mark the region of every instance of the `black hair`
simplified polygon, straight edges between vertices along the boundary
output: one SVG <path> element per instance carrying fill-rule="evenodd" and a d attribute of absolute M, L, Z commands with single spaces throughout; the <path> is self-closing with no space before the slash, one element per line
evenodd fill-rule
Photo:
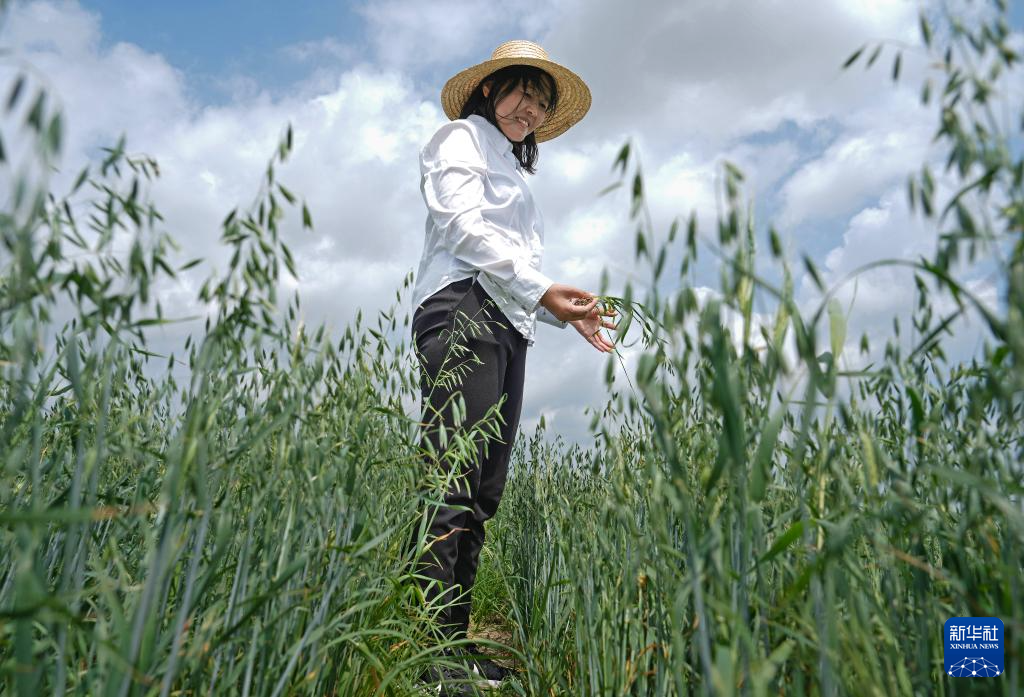
<path fill-rule="evenodd" d="M 473 91 L 463 107 L 459 117 L 463 119 L 474 113 L 482 116 L 499 129 L 495 109 L 496 104 L 515 89 L 520 86 L 525 90 L 538 90 L 548 97 L 547 119 L 552 116 L 557 106 L 558 97 L 556 83 L 550 74 L 539 68 L 528 65 L 512 65 L 498 70 L 484 78 Z M 535 136 L 532 131 L 522 142 L 512 141 L 512 150 L 522 169 L 531 174 L 535 173 L 539 151 Z M 485 97 L 483 93 L 483 85 L 490 83 L 489 95 Z"/>

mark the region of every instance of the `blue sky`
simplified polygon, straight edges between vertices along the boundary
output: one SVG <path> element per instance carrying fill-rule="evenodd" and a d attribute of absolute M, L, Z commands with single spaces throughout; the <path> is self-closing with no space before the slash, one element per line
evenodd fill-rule
<path fill-rule="evenodd" d="M 632 263 L 633 230 L 624 196 L 596 196 L 612 180 L 611 163 L 628 138 L 642 158 L 655 229 L 664 232 L 673 218 L 696 211 L 703 231 L 713 236 L 722 161 L 742 167 L 762 230 L 769 220 L 777 226 L 792 258 L 809 253 L 830 283 L 871 259 L 929 254 L 936 234 L 908 212 L 905 201 L 906 174 L 937 154 L 930 142 L 937 115 L 919 106 L 918 87 L 931 68 L 918 45 L 917 3 L 900 0 L 790 0 L 785 3 L 754 3 L 743 0 L 643 0 L 523 0 L 515 4 L 478 0 L 380 0 L 358 3 L 195 2 L 155 3 L 102 0 L 35 0 L 15 3 L 0 38 L 46 75 L 67 111 L 68 139 L 60 181 L 125 132 L 131 148 L 158 158 L 163 175 L 151 190 L 186 258 L 206 256 L 211 267 L 224 262 L 217 229 L 227 210 L 250 201 L 262 169 L 286 123 L 296 128 L 296 153 L 280 176 L 309 202 L 317 228 L 309 234 L 293 219 L 284 232 L 298 263 L 300 279 L 285 279 L 283 290 L 300 290 L 308 322 L 340 331 L 361 307 L 369 316 L 390 303 L 402 280 L 418 263 L 425 214 L 418 188 L 417 150 L 444 121 L 437 95 L 447 76 L 486 58 L 497 44 L 512 38 L 532 38 L 588 81 L 594 106 L 582 122 L 544 147 L 532 187 L 545 216 L 545 272 L 557 281 L 596 291 L 606 269 L 616 293 L 629 278 L 642 285 L 644 273 Z M 523 425 L 528 429 L 544 414 L 549 427 L 573 440 L 587 441 L 585 408 L 604 404 L 604 358 L 569 331 L 541 326 L 528 371 Z M 914 293 L 911 275 L 882 270 L 859 281 L 850 321 L 851 356 L 863 331 L 879 346 L 896 314 L 905 316 Z M 901 85 L 889 81 L 890 47 L 872 71 L 839 69 L 853 49 L 881 38 L 907 46 Z M 199 267 L 195 275 L 158 289 L 165 308 L 184 316 L 204 313 L 194 294 L 209 268 Z M 707 254 L 700 273 L 686 280 L 713 295 L 719 271 Z M 953 344 L 964 354 L 978 348 L 977 325 L 960 330 Z M 986 302 L 998 303 L 998 290 L 980 274 L 967 277 Z M 819 295 L 799 274 L 796 279 L 801 302 L 813 307 Z M 182 341 L 186 329 L 159 337 L 169 348 Z M 1014 2 L 1014 27 L 1021 28 L 1024 8 Z"/>
<path fill-rule="evenodd" d="M 122 0 L 90 0 L 80 5 L 102 16 L 104 42 L 108 45 L 119 42 L 129 42 L 163 56 L 173 65 L 189 74 L 191 88 L 197 99 L 204 102 L 224 102 L 230 97 L 221 85 L 225 76 L 239 74 L 257 80 L 260 86 L 276 93 L 286 90 L 289 83 L 303 77 L 309 66 L 284 57 L 281 50 L 287 46 L 328 38 L 352 45 L 359 42 L 364 19 L 348 5 L 340 2 L 310 2 L 284 3 L 267 0 L 182 0 L 174 2 L 126 2 Z"/>
<path fill-rule="evenodd" d="M 312 0 L 285 5 L 273 0 L 179 0 L 173 3 L 131 2 L 123 0 L 84 0 L 80 5 L 103 16 L 104 42 L 129 42 L 163 55 L 173 64 L 197 77 L 222 75 L 231 71 L 257 76 L 269 87 L 280 88 L 292 77 L 298 77 L 302 71 L 280 60 L 280 50 L 289 45 L 331 38 L 346 44 L 360 45 L 366 21 L 358 10 L 359 4 Z M 1024 3 L 1010 2 L 1011 25 L 1024 28 Z"/>

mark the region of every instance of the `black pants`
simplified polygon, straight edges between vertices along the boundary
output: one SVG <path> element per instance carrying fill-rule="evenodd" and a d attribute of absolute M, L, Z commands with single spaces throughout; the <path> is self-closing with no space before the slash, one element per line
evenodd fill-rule
<path fill-rule="evenodd" d="M 466 408 L 462 428 L 468 430 L 505 396 L 501 408 L 500 440 L 488 431 L 487 438 L 479 438 L 470 458 L 462 466 L 463 477 L 456 478 L 443 498 L 444 506 L 431 505 L 422 513 L 430 520 L 427 538 L 428 548 L 417 562 L 417 571 L 426 578 L 428 598 L 439 598 L 444 604 L 458 597 L 443 622 L 448 638 L 464 639 L 469 625 L 472 588 L 485 535 L 484 522 L 495 515 L 505 486 L 510 455 L 520 417 L 525 369 L 527 341 L 515 330 L 480 285 L 470 278 L 448 285 L 423 302 L 414 313 L 412 331 L 420 362 L 424 429 L 420 446 L 429 446 L 449 472 L 451 464 L 445 460 L 446 442 L 439 429 L 446 429 L 450 439 L 454 425 L 453 396 L 460 392 Z M 452 349 L 453 341 L 465 346 L 465 350 Z M 432 465 L 436 458 L 428 455 L 426 465 Z M 476 323 L 475 331 L 466 320 Z"/>

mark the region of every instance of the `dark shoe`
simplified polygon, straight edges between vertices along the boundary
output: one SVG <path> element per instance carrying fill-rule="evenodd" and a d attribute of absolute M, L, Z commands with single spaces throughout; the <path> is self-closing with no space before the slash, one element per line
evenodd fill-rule
<path fill-rule="evenodd" d="M 509 669 L 499 665 L 483 654 L 475 644 L 471 644 L 466 647 L 466 651 L 469 656 L 470 664 L 474 671 L 488 682 L 490 687 L 498 687 L 500 682 L 512 676 L 513 672 Z"/>
<path fill-rule="evenodd" d="M 475 671 L 471 671 L 464 667 L 432 666 L 424 671 L 418 680 L 432 693 L 444 697 L 465 697 L 474 696 L 478 694 L 471 686 L 480 685 L 481 679 Z M 445 652 L 445 657 L 460 660 L 464 657 Z"/>

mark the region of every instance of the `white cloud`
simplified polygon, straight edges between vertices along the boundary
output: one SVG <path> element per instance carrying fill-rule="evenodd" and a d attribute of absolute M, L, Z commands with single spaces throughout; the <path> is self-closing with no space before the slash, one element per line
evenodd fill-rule
<path fill-rule="evenodd" d="M 873 199 L 896 182 L 905 182 L 912 169 L 917 170 L 928 155 L 934 116 L 913 99 L 903 98 L 886 100 L 885 108 L 871 108 L 870 127 L 852 126 L 822 153 L 804 164 L 783 186 L 780 194 L 783 204 L 780 223 L 794 225 L 813 219 L 845 217 L 859 209 L 867 199 Z M 864 115 L 858 115 L 856 121 L 865 121 Z"/>
<path fill-rule="evenodd" d="M 148 139 L 175 127 L 190 115 L 191 107 L 185 96 L 184 76 L 160 57 L 146 52 L 131 44 L 119 43 L 107 49 L 100 49 L 100 24 L 98 16 L 82 9 L 75 3 L 32 3 L 12 5 L 5 37 L 15 54 L 26 59 L 47 79 L 54 95 L 66 105 L 67 151 L 77 155 L 97 146 L 111 144 L 121 132 L 130 132 L 134 139 Z"/>
<path fill-rule="evenodd" d="M 378 61 L 412 70 L 433 70 L 438 88 L 448 74 L 434 71 L 438 67 L 464 67 L 487 58 L 494 46 L 512 37 L 538 40 L 553 58 L 577 72 L 589 83 L 594 99 L 592 111 L 578 129 L 585 137 L 623 139 L 626 134 L 642 133 L 659 143 L 696 144 L 715 151 L 723 138 L 736 138 L 752 132 L 771 130 L 787 120 L 806 125 L 820 119 L 844 115 L 864 102 L 878 87 L 878 74 L 841 73 L 839 66 L 854 49 L 868 41 L 883 39 L 916 40 L 916 7 L 898 0 L 863 3 L 838 0 L 799 0 L 787 3 L 783 12 L 776 4 L 710 0 L 681 4 L 668 0 L 648 0 L 640 4 L 565 0 L 508 5 L 469 0 L 424 3 L 413 0 L 390 0 L 362 6 Z"/>
<path fill-rule="evenodd" d="M 285 97 L 273 98 L 252 78 L 222 77 L 236 82 L 230 102 L 215 108 L 194 101 L 188 76 L 164 58 L 131 43 L 104 45 L 101 17 L 72 2 L 14 4 L 4 34 L 9 46 L 45 72 L 66 107 L 68 131 L 65 180 L 101 146 L 127 132 L 131 149 L 156 156 L 164 174 L 152 191 L 185 257 L 204 256 L 223 264 L 218 225 L 230 208 L 248 205 L 286 122 L 294 125 L 295 151 L 278 177 L 308 201 L 317 229 L 303 233 L 294 214 L 283 232 L 297 259 L 306 321 L 340 327 L 361 307 L 368 316 L 391 303 L 403 276 L 418 263 L 425 214 L 418 190 L 417 152 L 443 118 L 436 93 L 454 71 L 485 59 L 496 45 L 509 38 L 533 38 L 589 82 L 595 99 L 588 118 L 557 140 L 543 145 L 539 174 L 531 182 L 546 219 L 545 269 L 558 280 L 596 291 L 604 267 L 611 269 L 613 293 L 633 274 L 634 226 L 628 222 L 628 190 L 597 199 L 597 193 L 612 181 L 611 164 L 630 134 L 642 158 L 656 232 L 663 235 L 672 219 L 697 209 L 705 233 L 713 223 L 721 161 L 740 164 L 760 208 L 777 202 L 790 224 L 834 217 L 842 220 L 819 260 L 831 280 L 869 259 L 926 252 L 933 240 L 901 207 L 903 177 L 923 156 L 931 129 L 910 91 L 891 88 L 885 70 L 840 72 L 841 62 L 861 43 L 886 38 L 915 42 L 916 7 L 897 0 L 797 0 L 786 4 L 707 0 L 684 3 L 656 0 L 638 4 L 573 0 L 498 5 L 477 0 L 387 0 L 362 5 L 369 52 L 327 38 L 280 47 L 282 57 L 309 66 L 310 76 Z M 547 411 L 569 439 L 586 441 L 585 405 L 603 406 L 605 358 L 576 337 L 576 332 L 543 326 L 530 356 L 524 424 Z M 904 280 L 864 278 L 858 289 L 857 308 L 877 318 L 899 306 Z M 193 278 L 165 291 L 168 303 L 187 313 Z M 909 56 L 904 67 L 912 87 L 922 66 Z"/>
<path fill-rule="evenodd" d="M 725 139 L 773 129 L 787 120 L 806 126 L 820 119 L 841 116 L 864 103 L 878 87 L 877 75 L 865 78 L 860 71 L 844 75 L 838 68 L 849 54 L 866 41 L 880 39 L 914 40 L 915 7 L 899 1 L 871 3 L 807 0 L 786 3 L 784 12 L 778 4 L 712 0 L 684 3 L 658 0 L 641 4 L 556 2 L 561 11 L 544 39 L 551 53 L 578 71 L 592 86 L 595 107 L 586 127 L 589 132 L 620 133 L 642 132 L 662 143 L 687 143 L 715 151 Z"/>
<path fill-rule="evenodd" d="M 392 67 L 414 70 L 446 64 L 454 60 L 471 59 L 487 51 L 473 62 L 489 58 L 490 52 L 497 44 L 509 39 L 519 38 L 532 11 L 541 11 L 543 3 L 531 0 L 514 5 L 483 0 L 437 0 L 428 3 L 415 0 L 380 0 L 366 3 L 358 9 L 367 22 L 370 40 L 378 61 Z"/>
<path fill-rule="evenodd" d="M 881 259 L 913 259 L 934 250 L 935 238 L 926 225 L 917 217 L 911 215 L 907 207 L 905 193 L 900 189 L 893 189 L 883 195 L 878 206 L 865 208 L 852 218 L 843 237 L 842 245 L 829 252 L 825 259 L 825 266 L 831 278 L 837 279 L 870 262 Z"/>
<path fill-rule="evenodd" d="M 407 272 L 416 265 L 422 242 L 423 213 L 416 172 L 416 151 L 443 119 L 438 107 L 418 98 L 407 76 L 362 64 L 335 76 L 329 90 L 277 100 L 263 92 L 242 96 L 226 106 L 206 107 L 190 103 L 185 77 L 160 57 L 128 43 L 102 46 L 99 18 L 72 3 L 59 6 L 39 3 L 14 7 L 8 32 L 24 58 L 47 76 L 53 91 L 61 97 L 68 126 L 62 180 L 65 185 L 98 146 L 113 144 L 123 131 L 128 134 L 128 150 L 152 155 L 159 161 L 162 175 L 150 190 L 169 230 L 182 246 L 181 260 L 204 256 L 211 264 L 162 289 L 165 313 L 172 316 L 203 314 L 193 298 L 200 278 L 225 262 L 226 250 L 219 245 L 220 221 L 235 206 L 246 209 L 254 199 L 267 163 L 288 123 L 293 124 L 295 146 L 289 162 L 278 174 L 278 179 L 307 200 L 316 225 L 314 233 L 300 231 L 298 210 L 287 219 L 282 234 L 295 253 L 304 308 L 311 323 L 325 321 L 336 329 L 351 320 L 359 306 L 369 313 L 388 303 Z M 182 326 L 166 333 L 168 340 L 190 328 Z"/>
<path fill-rule="evenodd" d="M 287 45 L 280 49 L 281 55 L 297 62 L 311 63 L 323 59 L 330 59 L 348 62 L 356 60 L 359 55 L 355 47 L 341 42 L 331 36 L 317 40 L 309 40 Z"/>
<path fill-rule="evenodd" d="M 860 135 L 850 136 L 832 146 L 822 157 L 807 164 L 785 184 L 782 194 L 785 200 L 782 222 L 795 225 L 809 218 L 839 216 L 847 213 L 867 195 L 876 194 L 880 183 L 887 184 L 898 175 L 905 176 L 907 167 L 904 155 L 908 133 L 885 133 L 875 137 Z"/>
<path fill-rule="evenodd" d="M 825 256 L 822 275 L 826 288 L 833 289 L 847 318 L 848 325 L 845 361 L 852 366 L 878 360 L 886 340 L 892 337 L 892 320 L 897 318 L 903 328 L 902 345 L 910 348 L 922 337 L 913 335 L 911 319 L 917 309 L 916 273 L 932 288 L 936 285 L 930 275 L 901 264 L 865 268 L 881 260 L 915 261 L 933 256 L 939 241 L 934 226 L 909 210 L 903 188 L 897 187 L 885 192 L 877 205 L 864 208 L 850 220 L 841 243 Z M 964 360 L 975 353 L 986 336 L 982 321 L 974 310 L 970 309 L 951 326 L 952 335 L 943 341 L 947 356 L 954 360 Z M 984 270 L 962 265 L 954 275 L 991 310 L 997 311 L 998 293 L 991 280 L 979 275 Z M 798 294 L 808 315 L 820 302 L 820 294 L 806 276 Z M 938 319 L 956 310 L 956 304 L 946 293 L 939 293 L 929 299 Z M 863 334 L 867 335 L 873 351 L 867 356 L 860 356 L 859 343 Z M 827 333 L 827 326 L 819 327 Z"/>

